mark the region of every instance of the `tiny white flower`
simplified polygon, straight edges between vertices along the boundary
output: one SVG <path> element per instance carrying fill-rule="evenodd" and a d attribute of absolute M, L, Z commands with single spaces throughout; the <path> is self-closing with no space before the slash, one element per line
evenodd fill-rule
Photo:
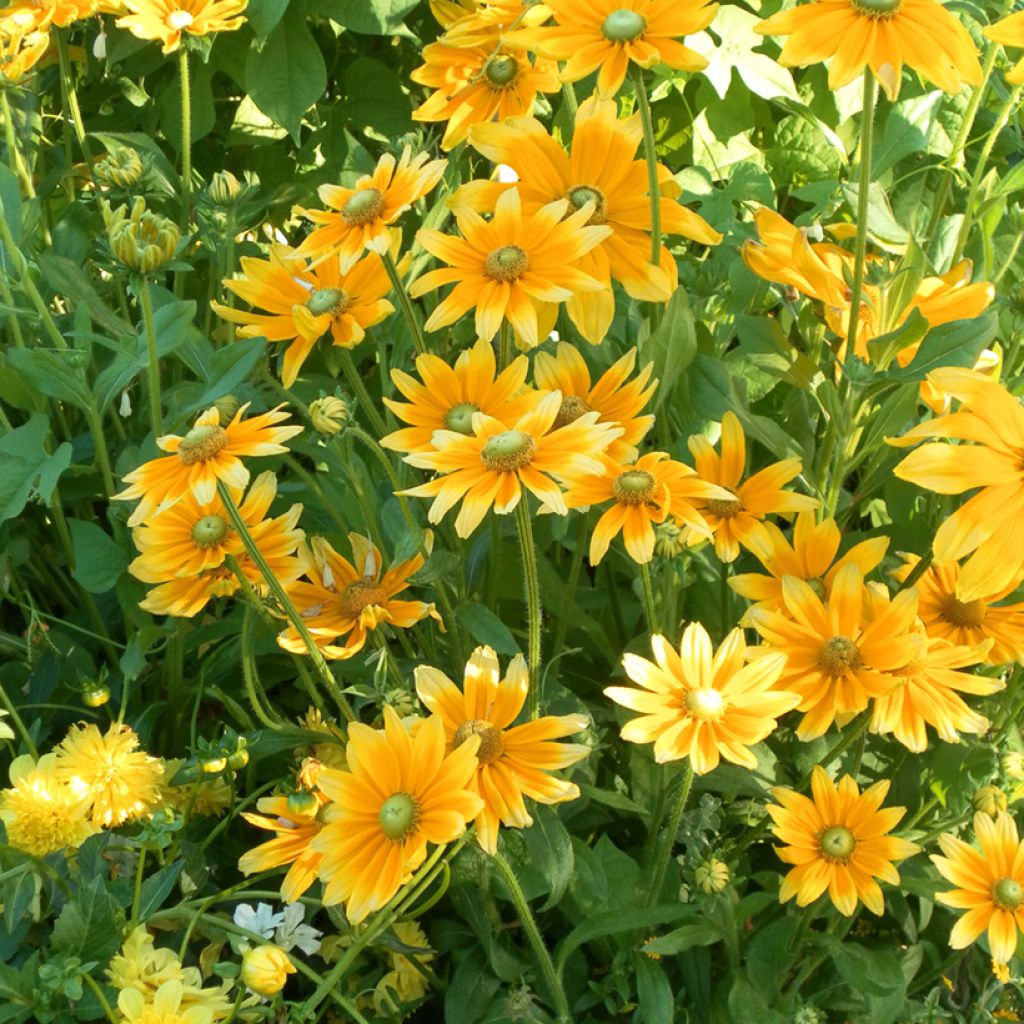
<path fill-rule="evenodd" d="M 274 937 L 275 943 L 286 951 L 297 948 L 307 955 L 314 955 L 320 950 L 322 932 L 304 923 L 305 911 L 303 904 L 299 901 L 286 905 L 283 915 L 283 923 L 278 927 Z"/>
<path fill-rule="evenodd" d="M 284 920 L 284 913 L 274 913 L 272 905 L 261 902 L 254 908 L 248 904 L 239 904 L 235 909 L 233 917 L 234 923 L 239 927 L 260 935 L 264 938 L 270 940 L 273 936 L 275 931 Z"/>

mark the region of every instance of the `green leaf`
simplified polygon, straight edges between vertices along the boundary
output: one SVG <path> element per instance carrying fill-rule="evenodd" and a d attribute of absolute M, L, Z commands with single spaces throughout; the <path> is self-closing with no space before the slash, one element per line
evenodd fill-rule
<path fill-rule="evenodd" d="M 867 227 L 869 236 L 883 248 L 891 252 L 902 253 L 910 241 L 910 235 L 895 219 L 887 194 L 879 183 L 873 182 L 870 187 L 868 205 L 868 223 Z M 858 205 L 858 188 L 856 183 L 845 183 L 840 187 L 851 210 L 856 212 Z"/>
<path fill-rule="evenodd" d="M 400 28 L 405 15 L 415 8 L 419 0 L 324 0 L 320 6 L 320 10 L 333 20 L 354 32 L 372 35 L 390 35 Z"/>
<path fill-rule="evenodd" d="M 41 392 L 48 397 L 69 403 L 86 410 L 91 405 L 91 396 L 82 376 L 80 365 L 76 365 L 85 353 L 74 349 L 58 350 L 36 349 L 12 349 L 7 354 L 7 360 L 16 371 L 22 374 Z"/>
<path fill-rule="evenodd" d="M 894 330 L 872 339 L 868 343 L 868 350 L 871 364 L 879 371 L 885 371 L 895 357 L 904 349 L 921 342 L 929 330 L 929 323 L 918 309 L 912 309 L 907 319 Z"/>
<path fill-rule="evenodd" d="M 75 562 L 75 567 L 72 573 L 73 578 L 88 592 L 98 594 L 107 592 L 113 587 L 129 563 L 129 554 L 94 522 L 69 518 L 68 524 L 71 535 Z"/>
<path fill-rule="evenodd" d="M 289 5 L 289 0 L 249 0 L 245 11 L 246 19 L 260 39 L 265 39 L 281 20 Z"/>
<path fill-rule="evenodd" d="M 291 8 L 268 37 L 263 48 L 251 50 L 246 62 L 245 75 L 246 87 L 250 97 L 259 109 L 288 130 L 297 143 L 302 116 L 324 93 L 327 83 L 326 67 L 322 53 L 306 23 L 304 14 L 297 8 Z"/>
<path fill-rule="evenodd" d="M 685 289 L 678 287 L 666 307 L 662 321 L 656 329 L 639 342 L 640 363 L 654 362 L 654 376 L 661 382 L 651 402 L 651 410 L 656 412 L 673 391 L 680 374 L 689 366 L 697 352 L 697 345 L 694 319 Z"/>
<path fill-rule="evenodd" d="M 356 57 L 346 68 L 344 74 L 344 85 L 346 98 L 339 108 L 343 116 L 352 124 L 360 128 L 369 128 L 388 136 L 398 136 L 412 128 L 412 105 L 397 74 L 381 62 L 367 57 Z"/>
<path fill-rule="evenodd" d="M 662 1024 L 674 1020 L 674 1000 L 672 988 L 661 965 L 641 953 L 635 957 L 638 1000 L 641 1020 L 646 1024 Z"/>
<path fill-rule="evenodd" d="M 894 105 L 888 114 L 882 138 L 876 142 L 873 152 L 873 164 L 872 178 L 877 179 L 902 159 L 917 154 L 939 152 L 930 143 L 935 137 L 934 126 L 945 95 L 937 90 Z"/>
<path fill-rule="evenodd" d="M 160 907 L 170 894 L 178 878 L 182 872 L 185 863 L 181 860 L 177 860 L 167 865 L 145 880 L 141 889 L 138 914 L 138 920 L 143 922 Z"/>
<path fill-rule="evenodd" d="M 38 879 L 30 864 L 25 863 L 17 873 L 4 880 L 2 891 L 4 910 L 4 923 L 8 933 L 13 933 L 28 911 L 36 894 Z"/>
<path fill-rule="evenodd" d="M 556 906 L 566 891 L 573 876 L 574 865 L 573 850 L 570 837 L 554 808 L 539 805 L 533 812 L 534 825 L 522 831 L 522 837 L 525 843 L 530 866 L 540 872 L 550 887 L 548 899 L 540 909 L 546 910 Z"/>
<path fill-rule="evenodd" d="M 9 227 L 15 243 L 20 245 L 22 230 L 22 218 L 20 186 L 14 173 L 5 165 L 0 164 L 0 216 L 4 217 Z"/>
<path fill-rule="evenodd" d="M 798 187 L 812 181 L 819 181 L 835 177 L 840 171 L 842 160 L 834 148 L 828 145 L 817 125 L 799 114 L 791 114 L 781 119 L 776 127 L 774 144 L 766 154 L 769 166 L 777 182 L 789 188 Z"/>
<path fill-rule="evenodd" d="M 55 949 L 68 955 L 105 963 L 120 947 L 120 913 L 116 901 L 106 890 L 100 878 L 94 878 L 80 884 L 71 900 L 65 905 L 53 927 L 52 944 Z"/>
<path fill-rule="evenodd" d="M 510 655 L 520 653 L 520 648 L 512 634 L 502 621 L 483 604 L 472 602 L 457 607 L 456 619 L 477 643 L 489 645 L 498 653 Z"/>
<path fill-rule="evenodd" d="M 69 259 L 53 253 L 42 253 L 37 260 L 43 277 L 53 291 L 86 308 L 94 323 L 114 337 L 133 333 L 130 325 L 112 312 L 96 291 L 90 279 L 81 267 Z"/>
<path fill-rule="evenodd" d="M 477 1024 L 492 1003 L 500 985 L 499 980 L 488 972 L 485 957 L 478 946 L 458 965 L 445 995 L 444 1016 L 445 1024 Z"/>
<path fill-rule="evenodd" d="M 49 432 L 48 418 L 40 414 L 34 414 L 27 423 L 0 437 L 0 523 L 19 516 L 34 492 L 48 505 L 59 477 L 70 465 L 73 451 L 70 444 L 62 443 L 52 455 L 47 453 L 44 445 Z"/>
<path fill-rule="evenodd" d="M 699 922 L 694 924 L 686 925 L 644 944 L 644 950 L 663 955 L 673 955 L 696 946 L 710 945 L 723 939 L 720 928 L 708 922 Z"/>
<path fill-rule="evenodd" d="M 996 336 L 998 321 L 996 314 L 991 311 L 975 319 L 953 321 L 931 329 L 925 337 L 912 361 L 905 367 L 890 369 L 883 378 L 889 382 L 922 381 L 929 371 L 945 366 L 971 367 Z"/>
<path fill-rule="evenodd" d="M 579 786 L 582 796 L 614 809 L 631 813 L 641 817 L 646 817 L 647 811 L 632 799 L 620 793 L 607 789 L 595 787 L 581 782 Z"/>

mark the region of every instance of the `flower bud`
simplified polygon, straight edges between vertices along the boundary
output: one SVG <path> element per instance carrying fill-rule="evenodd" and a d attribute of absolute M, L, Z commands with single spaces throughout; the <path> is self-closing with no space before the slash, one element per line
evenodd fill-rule
<path fill-rule="evenodd" d="M 986 814 L 993 818 L 1007 809 L 1008 801 L 1006 794 L 996 786 L 985 786 L 978 789 L 972 797 L 972 804 L 975 811 Z"/>
<path fill-rule="evenodd" d="M 294 815 L 294 820 L 309 820 L 316 816 L 320 805 L 314 793 L 306 790 L 300 790 L 289 795 L 287 799 L 287 808 L 290 815 Z"/>
<path fill-rule="evenodd" d="M 101 682 L 89 680 L 83 685 L 82 697 L 83 703 L 90 708 L 97 708 L 103 706 L 109 701 L 110 695 L 109 688 Z"/>
<path fill-rule="evenodd" d="M 416 701 L 413 695 L 409 691 L 402 689 L 396 688 L 388 691 L 385 697 L 385 703 L 391 706 L 397 713 L 400 717 L 404 718 L 415 713 L 417 709 Z"/>
<path fill-rule="evenodd" d="M 244 984 L 252 991 L 261 996 L 271 996 L 281 991 L 285 984 L 288 974 L 295 973 L 295 969 L 286 953 L 276 945 L 267 944 L 244 950 L 241 970 L 241 977 Z"/>
<path fill-rule="evenodd" d="M 1024 754 L 1015 751 L 1011 751 L 1004 754 L 1001 760 L 1003 771 L 1010 780 L 1015 781 L 1024 781 Z"/>
<path fill-rule="evenodd" d="M 139 154 L 133 149 L 123 146 L 116 146 L 105 156 L 94 165 L 95 178 L 104 185 L 125 187 L 135 184 L 142 177 L 144 166 Z"/>
<path fill-rule="evenodd" d="M 667 520 L 655 527 L 655 553 L 660 557 L 668 559 L 677 557 L 687 550 L 682 529 L 673 522 Z"/>
<path fill-rule="evenodd" d="M 249 762 L 249 754 L 244 745 L 238 747 L 235 751 L 230 754 L 227 759 L 227 766 L 233 771 L 237 771 L 246 767 Z"/>
<path fill-rule="evenodd" d="M 350 415 L 348 404 L 341 398 L 334 396 L 325 396 L 314 401 L 309 408 L 312 425 L 319 433 L 326 435 L 335 435 L 342 431 L 348 422 Z"/>
<path fill-rule="evenodd" d="M 220 426 L 224 427 L 228 425 L 237 413 L 240 406 L 239 400 L 234 395 L 230 394 L 220 398 L 213 404 L 219 415 Z"/>
<path fill-rule="evenodd" d="M 727 865 L 719 859 L 713 857 L 698 866 L 695 872 L 695 880 L 699 889 L 706 894 L 720 893 L 728 886 L 730 879 L 730 873 Z"/>
<path fill-rule="evenodd" d="M 174 257 L 180 237 L 179 229 L 171 220 L 147 210 L 144 199 L 136 198 L 130 211 L 123 205 L 114 210 L 104 203 L 101 207 L 107 229 L 109 245 L 116 259 L 128 268 L 143 274 L 149 274 Z"/>
<path fill-rule="evenodd" d="M 210 200 L 213 205 L 223 207 L 230 207 L 236 204 L 246 191 L 245 186 L 229 171 L 223 170 L 215 173 L 212 178 L 207 191 Z"/>
<path fill-rule="evenodd" d="M 218 774 L 227 768 L 227 757 L 223 755 L 218 756 L 211 756 L 204 759 L 200 763 L 201 771 L 207 774 Z"/>

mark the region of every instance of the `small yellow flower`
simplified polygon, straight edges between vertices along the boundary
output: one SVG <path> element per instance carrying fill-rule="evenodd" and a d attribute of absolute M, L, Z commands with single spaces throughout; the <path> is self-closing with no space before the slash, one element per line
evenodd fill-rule
<path fill-rule="evenodd" d="M 116 26 L 127 29 L 136 37 L 149 40 L 159 40 L 162 44 L 162 52 L 166 54 L 177 50 L 181 44 L 182 34 L 198 36 L 239 29 L 246 21 L 242 13 L 247 5 L 247 0 L 121 0 L 129 13 L 117 19 Z"/>
<path fill-rule="evenodd" d="M 261 996 L 269 997 L 281 991 L 285 984 L 289 974 L 295 973 L 296 969 L 285 951 L 273 944 L 265 944 L 257 947 L 246 949 L 243 955 L 241 978 L 244 984 L 252 991 Z"/>

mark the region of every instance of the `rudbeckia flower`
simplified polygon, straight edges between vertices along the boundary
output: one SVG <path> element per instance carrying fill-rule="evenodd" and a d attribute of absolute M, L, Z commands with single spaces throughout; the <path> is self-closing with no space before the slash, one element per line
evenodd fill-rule
<path fill-rule="evenodd" d="M 634 743 L 654 743 L 654 760 L 662 763 L 688 757 L 695 773 L 702 775 L 714 770 L 722 759 L 753 769 L 758 761 L 749 748 L 765 739 L 776 727 L 778 717 L 796 707 L 800 697 L 777 686 L 785 659 L 778 655 L 762 657 L 746 665 L 747 649 L 741 629 L 734 629 L 714 652 L 708 633 L 699 622 L 686 626 L 678 652 L 661 634 L 651 638 L 655 663 L 632 653 L 622 657 L 627 676 L 643 689 L 616 686 L 605 688 L 605 694 L 619 704 L 641 714 L 622 726 L 621 738 Z"/>
<path fill-rule="evenodd" d="M 385 154 L 379 160 L 373 172 L 358 179 L 353 188 L 327 184 L 320 186 L 318 196 L 328 210 L 295 209 L 316 226 L 296 251 L 302 256 L 319 257 L 327 253 L 338 253 L 341 273 L 346 274 L 368 248 L 384 257 L 393 245 L 389 227 L 407 210 L 436 186 L 446 167 L 446 160 L 429 161 L 426 152 L 413 157 L 407 145 L 398 161 L 392 154 Z"/>
<path fill-rule="evenodd" d="M 746 440 L 738 418 L 731 412 L 726 412 L 721 422 L 721 453 L 716 452 L 710 442 L 701 435 L 692 435 L 687 444 L 694 459 L 698 476 L 706 482 L 715 484 L 735 494 L 733 499 L 713 498 L 697 507 L 713 533 L 716 556 L 724 562 L 732 562 L 739 556 L 741 544 L 762 559 L 772 557 L 771 537 L 764 528 L 763 521 L 768 514 L 786 514 L 817 508 L 816 498 L 784 490 L 785 485 L 800 474 L 803 465 L 798 458 L 789 458 L 773 464 L 744 480 L 746 461 Z M 702 538 L 691 532 L 688 542 L 696 543 Z"/>
<path fill-rule="evenodd" d="M 0 82 L 17 83 L 46 55 L 51 43 L 49 33 L 45 31 L 34 31 L 23 34 L 19 33 L 8 34 L 0 30 Z"/>
<path fill-rule="evenodd" d="M 798 906 L 808 906 L 826 891 L 837 910 L 846 917 L 852 915 L 860 901 L 875 915 L 884 913 L 884 898 L 876 878 L 896 886 L 901 880 L 893 863 L 919 852 L 917 844 L 889 835 L 907 811 L 902 807 L 881 807 L 891 783 L 883 779 L 861 793 L 854 779 L 847 775 L 836 785 L 819 765 L 814 767 L 811 783 L 813 800 L 784 787 L 774 788 L 771 795 L 780 802 L 766 807 L 774 822 L 773 832 L 785 845 L 775 849 L 785 863 L 795 865 L 782 881 L 779 900 L 784 903 L 795 897 Z"/>
<path fill-rule="evenodd" d="M 1023 580 L 1017 575 L 999 591 L 987 592 L 967 603 L 957 596 L 960 567 L 956 562 L 930 564 L 914 585 L 919 594 L 918 613 L 928 635 L 957 646 L 980 647 L 987 641 L 992 641 L 984 662 L 989 665 L 1000 665 L 1012 662 L 1024 662 L 1024 602 L 999 605 Z M 903 554 L 905 564 L 891 574 L 900 582 L 906 578 L 919 561 L 918 556 Z"/>
<path fill-rule="evenodd" d="M 335 347 L 352 348 L 364 340 L 366 329 L 380 323 L 394 311 L 393 305 L 385 298 L 392 286 L 379 256 L 373 252 L 355 263 L 347 273 L 342 274 L 338 260 L 332 259 L 310 266 L 286 246 L 272 245 L 268 261 L 244 256 L 241 260 L 242 279 L 224 279 L 225 287 L 262 312 L 245 312 L 214 301 L 209 304 L 224 319 L 243 325 L 238 332 L 240 337 L 262 337 L 271 342 L 290 342 L 285 351 L 281 376 L 284 387 L 291 387 L 313 347 L 328 332 Z"/>
<path fill-rule="evenodd" d="M 1024 47 L 1024 11 L 1019 11 L 1004 18 L 983 30 L 983 34 L 992 41 L 1014 48 Z M 1012 84 L 1019 84 L 1024 83 L 1024 59 L 1020 59 L 1006 75 L 1006 81 Z"/>
<path fill-rule="evenodd" d="M 961 569 L 957 585 L 957 598 L 967 604 L 1003 590 L 1024 571 L 1024 465 L 1024 408 L 1003 386 L 972 370 L 946 367 L 931 372 L 927 379 L 961 402 L 958 412 L 928 420 L 888 443 L 902 447 L 929 440 L 907 456 L 892 470 L 897 477 L 941 494 L 959 494 L 978 488 L 978 492 L 941 524 L 932 543 L 936 562 L 954 562 L 971 555 Z M 929 439 L 938 437 L 962 442 L 954 445 Z"/>
<path fill-rule="evenodd" d="M 492 221 L 466 210 L 455 215 L 462 239 L 425 229 L 418 232 L 417 240 L 427 251 L 450 266 L 422 274 L 409 289 L 414 298 L 445 284 L 456 283 L 452 292 L 436 306 L 424 326 L 428 332 L 450 325 L 475 307 L 476 334 L 488 341 L 494 338 L 505 318 L 516 328 L 521 346 L 532 349 L 544 339 L 538 324 L 538 303 L 550 330 L 558 304 L 570 300 L 578 292 L 599 292 L 605 285 L 579 268 L 579 260 L 611 234 L 610 226 L 589 224 L 595 206 L 592 202 L 570 214 L 571 203 L 566 199 L 548 204 L 532 212 L 523 212 L 519 190 L 508 190 L 497 200 Z"/>
<path fill-rule="evenodd" d="M 473 414 L 479 412 L 501 421 L 514 421 L 535 407 L 541 396 L 524 384 L 529 366 L 526 356 L 518 356 L 498 374 L 493 346 L 481 338 L 469 349 L 460 353 L 453 367 L 434 354 L 424 354 L 417 357 L 415 365 L 421 381 L 397 368 L 391 370 L 392 381 L 408 402 L 383 398 L 384 403 L 397 418 L 410 425 L 381 438 L 382 447 L 405 453 L 434 451 L 433 435 L 436 430 L 449 430 L 469 435 L 472 431 Z"/>
<path fill-rule="evenodd" d="M 243 14 L 248 0 L 121 0 L 123 7 L 129 13 L 117 19 L 116 26 L 127 29 L 136 37 L 149 40 L 159 40 L 162 44 L 162 52 L 166 54 L 178 50 L 183 34 L 199 36 L 240 29 L 246 20 Z"/>
<path fill-rule="evenodd" d="M 475 648 L 466 666 L 462 691 L 439 669 L 422 666 L 415 668 L 416 691 L 426 708 L 442 719 L 448 751 L 455 750 L 471 736 L 480 738 L 476 754 L 478 766 L 470 788 L 479 793 L 484 805 L 475 818 L 478 842 L 490 854 L 496 851 L 499 822 L 507 827 L 524 828 L 533 824 L 523 797 L 548 805 L 578 798 L 578 786 L 548 774 L 576 763 L 590 752 L 586 745 L 552 742 L 585 730 L 589 720 L 583 715 L 548 716 L 513 726 L 527 698 L 530 682 L 526 662 L 520 654 L 513 658 L 503 679 L 496 653 L 487 646 Z"/>
<path fill-rule="evenodd" d="M 76 21 L 84 19 L 96 13 L 98 5 L 95 0 L 14 0 L 14 2 L 0 7 L 0 39 L 4 43 L 14 42 L 19 45 L 21 38 L 33 37 L 33 46 L 39 45 L 41 41 L 37 37 L 39 33 L 47 33 L 51 26 L 66 27 Z M 17 80 L 12 76 L 8 76 L 11 81 Z"/>
<path fill-rule="evenodd" d="M 786 655 L 786 664 L 779 685 L 800 695 L 799 711 L 805 713 L 796 735 L 805 742 L 823 735 L 836 719 L 841 725 L 868 706 L 869 698 L 885 695 L 897 682 L 891 675 L 908 665 L 918 655 L 925 640 L 915 629 L 917 594 L 912 590 L 902 591 L 892 599 L 868 599 L 859 567 L 849 563 L 835 576 L 827 605 L 807 583 L 794 577 L 785 577 L 782 584 L 783 611 L 777 612 L 755 607 L 748 612 L 748 619 L 766 643 L 754 653 L 773 652 Z"/>
<path fill-rule="evenodd" d="M 128 520 L 128 526 L 136 526 L 165 511 L 190 492 L 198 503 L 207 504 L 214 500 L 218 479 L 234 490 L 243 490 L 249 482 L 250 472 L 241 457 L 259 457 L 284 453 L 288 449 L 281 443 L 302 432 L 302 426 L 275 426 L 288 418 L 288 413 L 280 411 L 282 406 L 247 419 L 245 415 L 249 407 L 247 403 L 240 407 L 226 427 L 220 426 L 220 414 L 214 406 L 198 417 L 193 428 L 184 435 L 166 435 L 156 439 L 157 446 L 171 455 L 146 462 L 122 478 L 132 486 L 113 496 L 115 500 L 139 500 L 139 504 Z"/>
<path fill-rule="evenodd" d="M 331 802 L 324 814 L 327 823 L 310 845 L 322 857 L 319 873 L 325 884 L 322 903 L 329 906 L 344 902 L 348 920 L 356 925 L 391 899 L 409 875 L 424 862 L 428 843 L 443 845 L 457 838 L 482 809 L 483 801 L 471 788 L 477 767 L 476 752 L 479 742 L 474 736 L 447 754 L 443 721 L 435 714 L 420 725 L 412 737 L 393 708 L 385 706 L 383 732 L 357 722 L 349 725 L 347 755 L 350 771 L 323 770 L 318 785 Z"/>
<path fill-rule="evenodd" d="M 678 71 L 700 71 L 707 63 L 703 57 L 677 40 L 700 31 L 711 24 L 719 5 L 702 0 L 545 0 L 555 19 L 555 25 L 523 29 L 508 33 L 508 39 L 518 45 L 525 45 L 546 56 L 567 62 L 562 71 L 563 81 L 574 82 L 599 69 L 597 88 L 601 96 L 614 96 L 623 83 L 631 62 L 645 69 L 662 63 Z"/>
<path fill-rule="evenodd" d="M 492 162 L 513 168 L 517 182 L 473 181 L 459 188 L 448 201 L 452 209 L 490 213 L 502 192 L 515 187 L 520 193 L 525 212 L 566 197 L 575 210 L 592 201 L 595 205 L 590 224 L 608 224 L 613 233 L 579 261 L 580 269 L 606 284 L 607 291 L 576 296 L 567 303 L 567 313 L 586 339 L 599 341 L 605 336 L 614 316 L 614 300 L 610 285 L 612 279 L 619 281 L 630 296 L 640 301 L 667 302 L 677 285 L 678 269 L 673 255 L 663 245 L 658 267 L 651 263 L 651 214 L 646 163 L 635 157 L 643 135 L 638 115 L 619 119 L 616 101 L 593 98 L 580 105 L 568 153 L 534 118 L 516 118 L 503 123 L 475 125 L 469 132 L 469 143 Z M 667 168 L 659 164 L 661 232 L 677 234 L 705 245 L 716 245 L 723 237 L 700 217 L 676 201 L 679 190 Z"/>
<path fill-rule="evenodd" d="M 932 855 L 931 859 L 942 876 L 957 888 L 937 893 L 935 897 L 938 902 L 955 909 L 968 911 L 957 921 L 951 932 L 949 942 L 953 949 L 962 949 L 975 942 L 986 929 L 992 960 L 999 965 L 1008 962 L 1016 951 L 1019 930 L 1024 926 L 1024 844 L 1019 839 L 1016 821 L 1004 811 L 994 819 L 984 812 L 974 815 L 974 831 L 981 851 L 948 833 L 940 834 L 939 843 L 944 856 Z"/>
<path fill-rule="evenodd" d="M 815 0 L 780 12 L 759 23 L 754 30 L 764 34 L 789 36 L 778 59 L 783 66 L 805 66 L 832 58 L 828 78 L 829 88 L 838 90 L 869 68 L 891 101 L 895 101 L 900 91 L 904 63 L 947 93 L 958 93 L 964 85 L 980 86 L 982 75 L 976 48 L 964 25 L 937 0 Z"/>
<path fill-rule="evenodd" d="M 599 456 L 622 430 L 598 422 L 598 412 L 586 413 L 564 427 L 554 426 L 561 404 L 561 394 L 553 392 L 511 426 L 477 412 L 473 418 L 474 433 L 468 436 L 452 431 L 437 431 L 434 436 L 435 451 L 409 454 L 404 461 L 419 468 L 432 469 L 443 475 L 402 493 L 413 496 L 434 498 L 428 516 L 431 523 L 439 522 L 456 503 L 463 501 L 455 526 L 459 537 L 469 537 L 492 506 L 498 514 L 511 514 L 521 499 L 524 487 L 535 495 L 548 510 L 564 516 L 569 511 L 557 481 L 602 471 Z"/>
<path fill-rule="evenodd" d="M 307 629 L 326 658 L 349 659 L 364 648 L 368 631 L 386 624 L 396 628 L 409 628 L 430 615 L 440 621 L 433 605 L 418 601 L 396 600 L 395 596 L 409 587 L 408 578 L 422 567 L 425 558 L 420 554 L 383 572 L 380 550 L 364 537 L 352 532 L 349 536 L 355 564 L 351 563 L 335 551 L 325 539 L 317 537 L 300 549 L 299 558 L 305 578 L 289 587 L 289 596 L 303 617 Z M 289 627 L 276 638 L 283 648 L 297 654 L 307 653 L 305 643 L 293 627 Z"/>

